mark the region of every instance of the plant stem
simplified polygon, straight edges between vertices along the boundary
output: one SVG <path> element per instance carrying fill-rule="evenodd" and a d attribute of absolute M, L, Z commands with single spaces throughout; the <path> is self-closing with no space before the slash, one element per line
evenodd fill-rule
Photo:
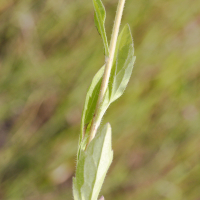
<path fill-rule="evenodd" d="M 121 20 L 123 12 L 125 1 L 126 0 L 119 0 L 119 1 L 116 14 L 113 28 L 110 45 L 109 50 L 110 53 L 108 58 L 106 58 L 105 70 L 103 76 L 100 91 L 94 115 L 92 122 L 90 131 L 90 135 L 88 143 L 89 144 L 96 134 L 96 132 L 100 123 L 101 119 L 97 119 L 99 118 L 98 115 L 99 111 L 101 108 L 102 102 L 104 98 L 108 85 L 110 75 L 114 57 L 116 46 L 118 36 L 119 32 L 119 28 L 121 23 Z"/>

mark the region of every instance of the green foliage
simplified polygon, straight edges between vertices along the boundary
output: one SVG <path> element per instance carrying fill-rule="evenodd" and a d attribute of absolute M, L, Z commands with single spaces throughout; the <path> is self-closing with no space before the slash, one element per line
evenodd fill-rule
<path fill-rule="evenodd" d="M 110 103 L 114 101 L 122 95 L 126 87 L 131 76 L 132 71 L 134 62 L 135 62 L 134 50 L 132 36 L 130 30 L 129 25 L 125 25 L 125 26 L 121 32 L 120 36 L 119 34 L 115 55 L 114 64 L 112 68 L 111 73 L 109 87 L 109 91 Z"/>
<path fill-rule="evenodd" d="M 73 180 L 73 191 L 75 200 L 97 200 L 101 188 L 108 169 L 112 161 L 113 153 L 111 149 L 111 129 L 110 125 L 106 125 L 100 133 L 93 139 L 91 143 L 87 146 L 91 125 L 94 119 L 94 113 L 97 115 L 95 119 L 98 126 L 102 118 L 108 107 L 111 103 L 122 95 L 127 85 L 130 78 L 135 60 L 133 42 L 129 26 L 126 25 L 119 36 L 117 41 L 113 63 L 109 79 L 109 83 L 100 106 L 98 107 L 97 103 L 105 67 L 104 66 L 98 71 L 94 77 L 86 95 L 86 98 L 81 121 L 81 131 L 79 140 L 79 144 L 77 156 L 77 165 L 76 176 Z M 104 24 L 105 22 L 105 10 L 101 0 L 94 0 L 95 14 L 95 23 L 100 34 L 104 41 L 105 51 L 107 48 L 107 41 L 106 37 Z"/>
<path fill-rule="evenodd" d="M 108 56 L 109 54 L 107 38 L 105 28 L 105 26 L 106 12 L 103 4 L 101 0 L 93 0 L 94 7 L 95 11 L 94 16 L 95 26 L 96 24 L 97 29 L 103 40 L 104 47 L 105 51 L 105 55 Z"/>
<path fill-rule="evenodd" d="M 86 135 L 86 133 L 88 126 L 91 122 L 93 117 L 97 102 L 99 92 L 101 84 L 103 74 L 104 70 L 104 65 L 96 74 L 93 79 L 91 84 L 86 95 L 86 98 L 84 107 L 82 116 L 81 127 L 81 132 L 79 140 L 79 149 L 82 145 L 81 143 Z M 85 145 L 84 145 L 82 149 L 84 149 Z M 84 140 L 85 142 L 87 141 L 85 140 Z"/>
<path fill-rule="evenodd" d="M 135 60 L 133 42 L 129 26 L 127 24 L 123 29 L 118 39 L 114 62 L 111 73 L 110 78 L 110 83 L 106 93 L 109 93 L 109 98 L 106 94 L 103 104 L 100 109 L 99 116 L 100 121 L 109 105 L 118 98 L 122 95 L 127 85 L 132 73 L 133 65 Z M 104 69 L 104 65 L 96 74 L 94 77 L 86 95 L 86 98 L 82 116 L 81 128 L 81 132 L 79 142 L 81 148 L 84 149 L 86 144 L 87 140 L 83 140 L 84 136 L 88 137 L 88 130 L 90 127 L 96 106 L 100 88 L 101 83 Z"/>
<path fill-rule="evenodd" d="M 0 45 L 0 89 L 1 93 L 0 104 L 0 200 L 26 200 L 30 199 L 43 200 L 72 200 L 71 177 L 75 169 L 75 156 L 80 125 L 81 109 L 84 104 L 86 91 L 94 75 L 103 64 L 102 41 L 98 34 L 94 34 L 94 24 L 90 22 L 93 11 L 91 0 L 85 1 L 80 0 L 74 1 L 37 1 L 33 0 L 25 1 L 1 0 L 0 5 Z M 129 83 L 125 93 L 112 106 L 106 114 L 105 122 L 109 121 L 112 126 L 112 139 L 115 157 L 108 175 L 108 180 L 103 185 L 101 192 L 108 200 L 134 200 L 161 199 L 190 200 L 199 199 L 200 177 L 199 147 L 200 136 L 199 132 L 200 128 L 199 98 L 200 82 L 200 51 L 199 44 L 200 36 L 199 16 L 200 0 L 171 0 L 168 1 L 126 1 L 126 11 L 124 23 L 129 22 L 135 38 L 134 46 L 137 51 L 138 62 L 134 67 L 134 76 Z M 115 11 L 116 1 L 108 0 L 102 0 L 109 9 L 109 15 L 106 19 L 106 25 L 111 28 Z M 111 33 L 107 31 L 107 37 Z"/>
<path fill-rule="evenodd" d="M 96 200 L 99 194 L 101 188 L 108 169 L 112 161 L 113 157 L 113 152 L 111 146 L 111 128 L 109 124 L 106 124 L 100 133 L 99 132 L 95 138 L 94 138 L 85 151 L 81 150 L 79 159 L 76 172 L 76 178 L 73 178 L 73 185 L 74 199 L 77 200 Z"/>

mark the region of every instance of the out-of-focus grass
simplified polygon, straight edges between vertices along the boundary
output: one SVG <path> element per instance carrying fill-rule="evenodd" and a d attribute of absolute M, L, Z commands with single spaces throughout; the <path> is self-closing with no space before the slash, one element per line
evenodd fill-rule
<path fill-rule="evenodd" d="M 72 199 L 71 181 L 75 168 L 75 162 L 81 115 L 87 88 L 96 71 L 102 66 L 104 62 L 102 42 L 94 26 L 92 1 L 74 0 L 0 0 L 0 200 L 47 200 Z M 164 199 L 177 200 L 200 200 L 200 192 L 200 87 L 200 0 L 173 0 L 163 1 L 159 0 L 145 1 L 127 0 L 122 24 L 128 22 L 131 27 L 135 43 L 135 52 L 137 59 L 134 69 L 132 78 L 124 95 L 115 103 L 111 106 L 102 123 L 111 122 L 113 129 L 113 138 L 114 160 L 103 188 L 102 192 L 107 199 L 146 200 Z M 107 13 L 107 29 L 110 36 L 117 0 L 104 0 Z"/>

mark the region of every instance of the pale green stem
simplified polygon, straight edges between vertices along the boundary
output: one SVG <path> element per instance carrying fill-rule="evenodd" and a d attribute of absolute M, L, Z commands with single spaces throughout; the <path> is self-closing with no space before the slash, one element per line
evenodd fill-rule
<path fill-rule="evenodd" d="M 110 75 L 114 57 L 117 40 L 119 32 L 119 28 L 121 23 L 121 20 L 123 12 L 125 1 L 126 0 L 119 0 L 119 1 L 115 18 L 111 39 L 109 50 L 110 53 L 108 58 L 106 60 L 105 69 L 102 80 L 100 91 L 97 103 L 96 108 L 91 126 L 90 133 L 90 135 L 88 143 L 88 145 L 95 136 L 97 130 L 101 120 L 98 115 L 99 111 L 99 109 L 101 109 L 102 102 L 104 98 L 108 85 Z"/>

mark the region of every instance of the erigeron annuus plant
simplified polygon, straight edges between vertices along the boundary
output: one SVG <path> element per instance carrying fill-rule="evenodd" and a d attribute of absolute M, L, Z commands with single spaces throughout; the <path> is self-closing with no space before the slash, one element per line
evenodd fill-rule
<path fill-rule="evenodd" d="M 113 153 L 111 145 L 111 127 L 108 122 L 101 130 L 99 130 L 100 123 L 104 114 L 111 103 L 120 97 L 123 93 L 127 85 L 131 75 L 135 58 L 132 36 L 130 30 L 129 25 L 126 25 L 118 36 L 125 0 L 119 0 L 111 38 L 110 45 L 108 45 L 105 27 L 105 20 L 106 16 L 105 9 L 101 1 L 102 0 L 93 0 L 95 12 L 94 18 L 97 29 L 103 40 L 105 56 L 105 65 L 96 73 L 88 90 L 83 111 L 81 123 L 81 130 L 77 155 L 77 163 L 76 174 L 73 180 L 73 194 L 75 200 L 97 200 L 101 188 L 107 172 L 113 158 Z"/>

